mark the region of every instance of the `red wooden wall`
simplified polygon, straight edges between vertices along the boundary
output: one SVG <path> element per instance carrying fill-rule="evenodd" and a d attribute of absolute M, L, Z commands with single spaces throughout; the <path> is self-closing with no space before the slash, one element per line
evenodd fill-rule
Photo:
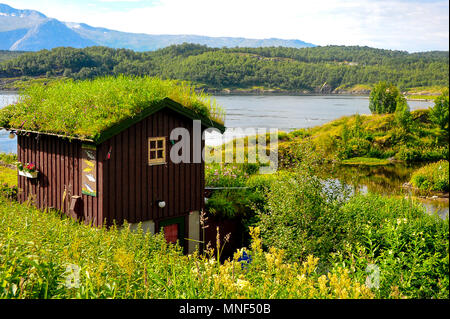
<path fill-rule="evenodd" d="M 107 212 L 108 220 L 115 219 L 119 224 L 126 220 L 131 223 L 149 220 L 157 221 L 164 219 L 186 215 L 191 211 L 201 209 L 204 204 L 204 163 L 193 163 L 192 131 L 193 121 L 180 116 L 169 109 L 163 109 L 108 140 L 103 143 L 99 155 L 99 171 L 103 168 L 103 184 L 104 194 L 103 210 Z M 191 133 L 191 163 L 183 163 L 175 164 L 170 161 L 170 150 L 172 146 L 170 142 L 170 132 L 177 127 L 187 128 Z M 148 137 L 161 137 L 166 136 L 166 154 L 167 164 L 148 166 Z M 156 200 L 162 200 L 166 202 L 166 208 L 159 208 Z M 111 156 L 109 160 L 105 160 L 107 153 L 111 147 Z"/>
<path fill-rule="evenodd" d="M 110 225 L 114 219 L 118 225 L 125 220 L 131 223 L 149 220 L 159 221 L 169 218 L 187 215 L 190 211 L 203 209 L 204 203 L 204 163 L 193 163 L 192 130 L 192 121 L 168 109 L 163 109 L 114 136 L 97 147 L 97 197 L 81 194 L 81 141 L 63 139 L 55 136 L 30 134 L 26 136 L 18 135 L 18 160 L 22 162 L 33 162 L 40 172 L 38 179 L 31 179 L 19 176 L 20 202 L 33 198 L 38 208 L 53 207 L 68 214 L 71 194 L 82 196 L 84 214 L 83 219 L 100 227 L 104 220 Z M 172 145 L 169 140 L 170 132 L 177 127 L 183 127 L 191 131 L 191 163 L 174 164 L 170 160 L 170 149 Z M 147 162 L 148 156 L 148 137 L 160 137 L 166 136 L 166 148 L 167 164 L 149 166 Z M 155 201 L 163 199 L 166 203 L 166 208 L 159 208 Z M 63 204 L 63 195 L 65 187 L 67 195 Z M 111 148 L 110 159 L 105 158 Z"/>
<path fill-rule="evenodd" d="M 30 162 L 35 164 L 39 172 L 38 179 L 31 179 L 21 176 L 18 177 L 19 196 L 19 201 L 23 202 L 27 200 L 32 200 L 36 206 L 42 209 L 47 207 L 57 209 L 67 214 L 69 214 L 70 196 L 75 195 L 82 196 L 84 214 L 82 217 L 87 223 L 92 221 L 93 225 L 99 226 L 103 218 L 99 203 L 99 198 L 81 194 L 81 163 L 80 159 L 81 153 L 81 142 L 77 140 L 68 140 L 53 136 L 41 134 L 39 135 L 30 133 L 24 136 L 19 134 L 18 139 L 18 160 L 24 163 Z M 64 199 L 64 191 L 66 188 L 66 195 Z"/>

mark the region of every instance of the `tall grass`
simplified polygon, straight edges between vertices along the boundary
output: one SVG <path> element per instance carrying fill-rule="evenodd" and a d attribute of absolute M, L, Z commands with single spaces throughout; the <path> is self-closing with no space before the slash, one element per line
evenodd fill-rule
<path fill-rule="evenodd" d="M 233 259 L 219 263 L 210 250 L 204 256 L 197 253 L 187 256 L 182 254 L 179 247 L 166 243 L 162 234 L 153 235 L 129 231 L 125 224 L 124 228 L 96 229 L 59 216 L 55 211 L 43 212 L 34 208 L 12 202 L 0 196 L 0 298 L 7 298 L 370 298 L 374 293 L 360 281 L 355 281 L 351 270 L 346 267 L 336 267 L 327 274 L 320 274 L 316 271 L 318 259 L 311 256 L 294 263 L 285 263 L 285 253 L 275 247 L 263 252 L 258 228 L 251 229 L 252 243 L 246 250 L 253 260 L 244 266 L 238 260 L 243 251 L 237 251 Z"/>

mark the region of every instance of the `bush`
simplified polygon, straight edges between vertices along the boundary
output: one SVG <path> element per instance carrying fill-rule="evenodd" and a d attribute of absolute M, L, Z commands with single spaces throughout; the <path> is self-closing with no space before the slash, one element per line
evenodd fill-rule
<path fill-rule="evenodd" d="M 408 162 L 433 161 L 444 159 L 449 159 L 449 150 L 448 146 L 446 147 L 409 147 L 403 144 L 399 149 L 395 156 L 398 159 Z"/>
<path fill-rule="evenodd" d="M 407 132 L 409 132 L 410 128 L 412 124 L 412 115 L 411 115 L 409 107 L 405 99 L 401 100 L 397 104 L 395 112 L 395 120 L 396 122 L 401 128 Z"/>
<path fill-rule="evenodd" d="M 8 153 L 1 153 L 0 151 L 0 162 L 2 162 L 6 164 L 15 164 L 16 161 L 17 163 L 17 154 L 12 153 L 6 154 Z"/>
<path fill-rule="evenodd" d="M 379 287 L 376 292 L 376 296 L 380 298 L 393 297 L 400 294 L 410 298 L 449 298 L 449 278 L 448 274 L 449 260 L 449 219 L 443 220 L 435 215 L 431 216 L 426 214 L 423 207 L 409 200 L 392 198 L 369 194 L 355 196 L 341 208 L 341 229 L 346 231 L 345 248 L 334 254 L 332 260 L 335 265 L 347 265 L 355 269 L 355 275 L 363 278 L 367 277 L 368 266 L 375 267 L 379 270 Z"/>
<path fill-rule="evenodd" d="M 1 183 L 0 181 L 0 196 L 13 200 L 17 200 L 18 191 L 18 187 L 15 185 L 8 185 L 8 183 Z"/>
<path fill-rule="evenodd" d="M 434 107 L 430 109 L 430 118 L 432 122 L 439 126 L 441 130 L 446 130 L 448 133 L 449 121 L 449 99 L 448 90 L 442 94 L 434 100 Z"/>
<path fill-rule="evenodd" d="M 329 196 L 313 177 L 297 177 L 281 181 L 269 192 L 267 211 L 261 214 L 259 223 L 262 231 L 263 241 L 266 245 L 284 249 L 289 260 L 303 260 L 311 253 L 321 257 L 318 271 L 324 273 L 337 266 L 350 266 L 361 281 L 368 278 L 368 270 L 375 266 L 380 272 L 378 289 L 374 291 L 378 298 L 400 297 L 421 298 L 448 298 L 449 281 L 448 276 L 448 242 L 449 230 L 448 219 L 442 220 L 437 216 L 426 215 L 424 207 L 409 200 L 385 197 L 371 194 L 354 196 L 346 202 Z"/>
<path fill-rule="evenodd" d="M 374 114 L 379 114 L 394 113 L 396 109 L 398 104 L 403 104 L 405 99 L 402 95 L 398 88 L 391 83 L 381 82 L 375 85 L 370 94 L 369 99 L 369 107 L 370 111 Z"/>
<path fill-rule="evenodd" d="M 336 189 L 336 185 L 329 183 L 326 188 L 320 179 L 311 175 L 306 171 L 300 170 L 291 175 L 284 175 L 272 182 L 272 186 L 267 196 L 267 204 L 264 210 L 260 211 L 258 225 L 261 229 L 264 244 L 286 250 L 287 258 L 293 261 L 306 258 L 310 253 L 326 260 L 332 250 L 337 249 L 341 234 L 335 232 L 330 221 L 338 219 L 338 205 L 345 198 L 345 194 Z"/>
<path fill-rule="evenodd" d="M 411 177 L 410 182 L 413 186 L 422 190 L 431 191 L 449 191 L 449 162 L 443 160 L 438 162 L 426 165 L 413 172 Z"/>
<path fill-rule="evenodd" d="M 257 168 L 250 164 L 207 164 L 205 171 L 205 178 L 206 186 L 211 187 L 243 187 L 247 178 L 249 177 L 249 173 L 247 171 L 254 173 Z"/>

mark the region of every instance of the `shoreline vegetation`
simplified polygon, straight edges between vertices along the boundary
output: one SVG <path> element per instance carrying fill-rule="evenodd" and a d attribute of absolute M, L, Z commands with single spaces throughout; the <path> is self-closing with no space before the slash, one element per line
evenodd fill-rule
<path fill-rule="evenodd" d="M 289 90 L 265 88 L 261 87 L 243 88 L 224 88 L 220 89 L 214 88 L 209 88 L 202 85 L 194 85 L 196 92 L 202 92 L 213 95 L 227 96 L 228 95 L 268 95 L 303 96 L 331 96 L 335 95 L 344 96 L 354 96 L 369 97 L 371 87 L 365 86 L 362 88 L 338 89 L 328 92 L 301 90 Z M 66 77 L 53 77 L 37 76 L 34 77 L 0 78 L 0 91 L 9 92 L 19 92 L 33 85 L 48 85 L 58 81 L 71 79 Z M 416 101 L 432 101 L 442 93 L 446 88 L 445 86 L 438 87 L 433 86 L 429 87 L 412 88 L 402 92 L 407 100 Z"/>

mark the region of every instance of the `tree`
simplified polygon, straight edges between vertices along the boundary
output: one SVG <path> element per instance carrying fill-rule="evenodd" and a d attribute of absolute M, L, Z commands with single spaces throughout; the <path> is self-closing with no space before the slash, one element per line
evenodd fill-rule
<path fill-rule="evenodd" d="M 375 85 L 370 94 L 369 101 L 369 107 L 370 111 L 374 114 L 380 114 L 393 113 L 396 111 L 398 103 L 403 103 L 404 98 L 398 88 L 391 83 L 387 83 L 383 81 Z"/>
<path fill-rule="evenodd" d="M 430 110 L 430 118 L 432 122 L 438 125 L 440 129 L 448 131 L 449 125 L 449 97 L 448 90 L 444 92 L 434 100 L 435 105 Z"/>
<path fill-rule="evenodd" d="M 406 100 L 403 96 L 399 96 L 397 99 L 396 103 L 395 117 L 396 123 L 400 126 L 407 132 L 409 132 L 410 127 L 412 123 L 412 115 L 411 115 L 409 107 Z"/>

